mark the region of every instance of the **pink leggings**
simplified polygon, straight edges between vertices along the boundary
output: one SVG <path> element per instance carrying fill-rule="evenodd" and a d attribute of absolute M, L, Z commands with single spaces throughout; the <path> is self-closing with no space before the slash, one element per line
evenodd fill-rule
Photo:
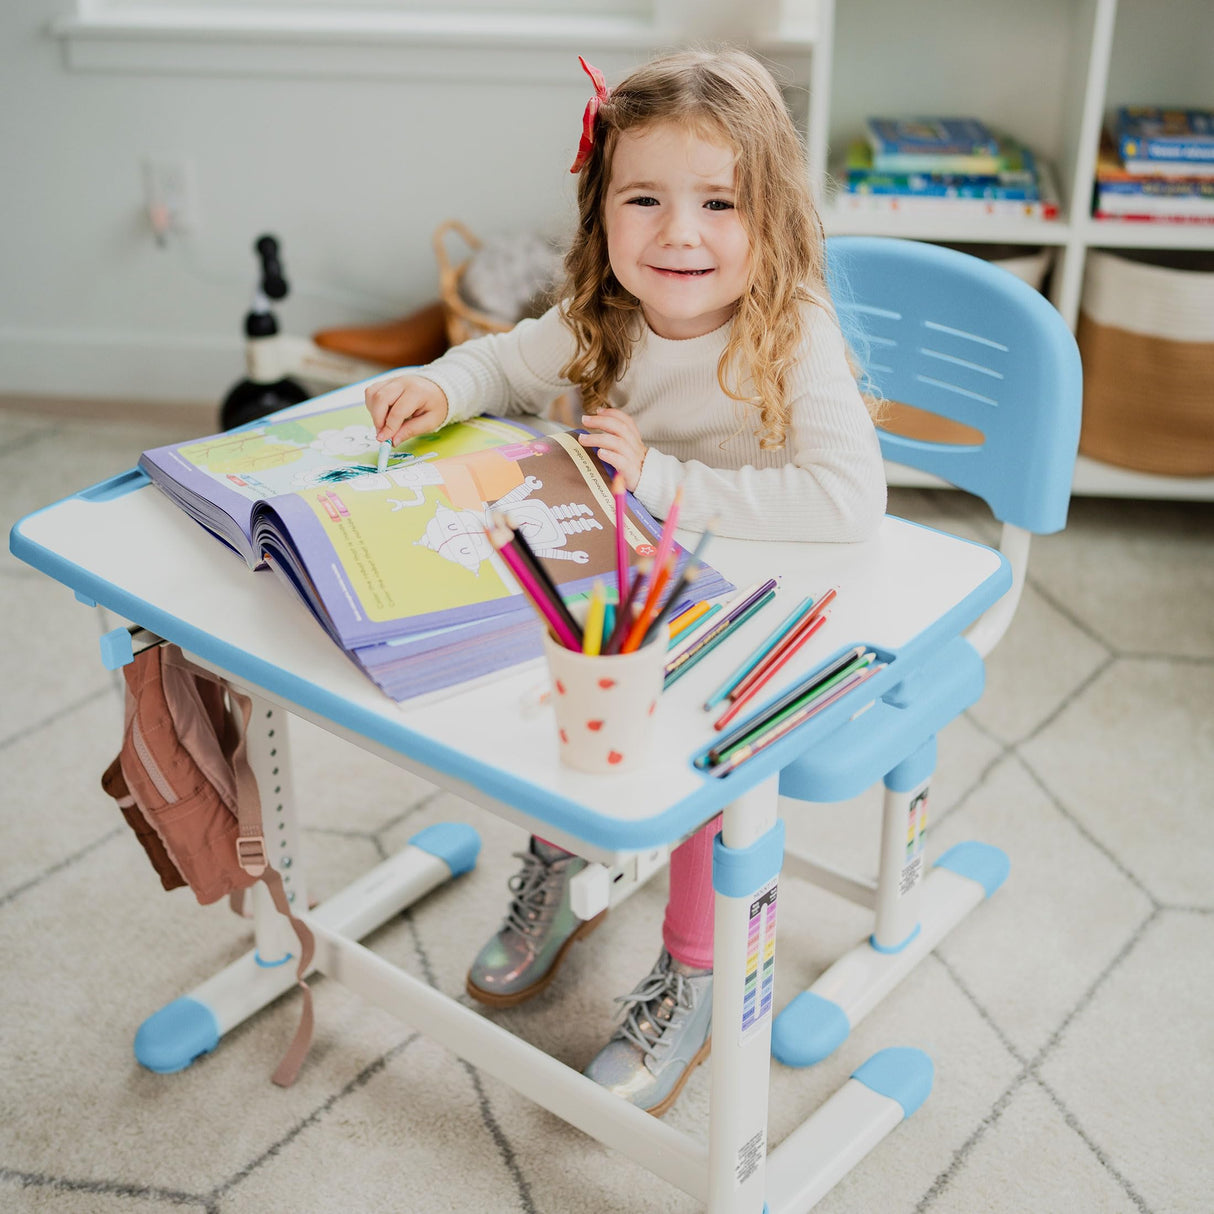
<path fill-rule="evenodd" d="M 669 895 L 663 927 L 663 944 L 675 960 L 696 968 L 711 968 L 713 963 L 714 892 L 712 882 L 712 860 L 714 840 L 722 825 L 719 815 L 672 852 L 670 859 Z"/>
<path fill-rule="evenodd" d="M 713 963 L 714 894 L 712 883 L 712 860 L 714 840 L 722 825 L 719 815 L 673 851 L 670 858 L 669 894 L 663 927 L 663 944 L 675 960 L 697 968 L 711 968 Z"/>

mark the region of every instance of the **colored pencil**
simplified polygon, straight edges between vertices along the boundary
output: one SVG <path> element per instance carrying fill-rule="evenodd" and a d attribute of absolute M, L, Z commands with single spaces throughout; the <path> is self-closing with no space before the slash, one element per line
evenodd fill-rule
<path fill-rule="evenodd" d="M 570 612 L 558 588 L 536 553 L 532 550 L 522 530 L 511 523 L 508 514 L 494 511 L 494 517 L 502 518 L 513 534 L 513 542 L 522 557 L 532 571 L 534 579 L 544 591 L 569 631 L 579 638 L 582 631 Z M 576 648 L 581 648 L 580 641 Z"/>
<path fill-rule="evenodd" d="M 702 553 L 708 541 L 712 536 L 712 527 L 715 523 L 715 517 L 701 535 L 684 566 L 682 575 L 669 595 L 663 608 L 649 623 L 642 643 L 648 640 L 649 636 L 664 620 L 668 619 L 669 614 L 681 599 L 686 587 L 698 577 L 702 564 Z"/>
<path fill-rule="evenodd" d="M 826 623 L 827 615 L 820 615 L 810 622 L 808 627 L 801 630 L 794 641 L 784 649 L 781 656 L 769 666 L 763 676 L 750 684 L 745 691 L 731 698 L 730 706 L 714 723 L 714 729 L 720 730 L 730 723 L 759 692 L 762 688 L 793 655 L 802 646 Z"/>
<path fill-rule="evenodd" d="M 745 742 L 749 736 L 766 727 L 789 710 L 794 710 L 861 666 L 873 660 L 862 646 L 856 646 L 827 666 L 815 672 L 773 701 L 716 743 L 707 754 L 711 762 L 719 761 L 721 754 Z"/>
<path fill-rule="evenodd" d="M 702 600 L 689 606 L 669 621 L 670 633 L 672 639 L 676 637 L 709 610 L 709 605 L 706 600 Z"/>
<path fill-rule="evenodd" d="M 674 534 L 681 508 L 682 494 L 682 485 L 676 489 L 671 506 L 664 521 L 654 561 L 655 570 L 661 569 L 674 544 Z"/>
<path fill-rule="evenodd" d="M 663 565 L 657 566 L 655 557 L 655 572 L 649 590 L 642 607 L 620 647 L 619 653 L 630 653 L 641 647 L 651 625 L 660 611 L 663 594 L 672 575 L 677 559 L 675 553 L 669 553 Z"/>
<path fill-rule="evenodd" d="M 632 609 L 646 575 L 652 567 L 651 558 L 645 558 L 638 564 L 625 600 L 617 606 L 616 617 L 613 630 L 607 642 L 600 652 L 608 655 L 617 653 L 625 637 L 634 618 Z"/>
<path fill-rule="evenodd" d="M 540 587 L 535 578 L 533 571 L 517 549 L 517 534 L 502 523 L 487 529 L 490 541 L 508 566 L 525 594 L 530 600 L 559 643 L 570 649 L 577 651 L 582 648 L 575 629 L 571 629 L 561 617 L 545 590 Z"/>
<path fill-rule="evenodd" d="M 734 751 L 723 761 L 708 768 L 711 775 L 718 776 L 727 774 L 757 753 L 774 743 L 810 718 L 845 696 L 858 685 L 866 681 L 884 667 L 886 663 L 878 663 L 854 672 L 844 681 L 835 686 L 824 698 L 812 700 L 761 735 L 757 735 L 749 742 Z"/>
<path fill-rule="evenodd" d="M 590 594 L 585 626 L 583 631 L 582 652 L 590 656 L 598 656 L 601 647 L 603 631 L 603 619 L 605 604 L 605 593 L 601 582 L 595 580 Z"/>
<path fill-rule="evenodd" d="M 626 505 L 624 481 L 622 475 L 617 472 L 613 477 L 611 485 L 614 501 L 616 541 L 617 604 L 622 604 L 627 596 L 629 567 L 628 550 L 626 536 Z"/>
<path fill-rule="evenodd" d="M 807 629 L 815 626 L 817 620 L 823 618 L 823 610 L 836 596 L 837 592 L 832 588 L 815 601 L 807 612 L 803 614 L 794 627 L 769 654 L 732 689 L 728 698 L 732 700 L 748 692 L 754 685 L 765 683 L 773 670 L 782 664 L 790 647 L 799 646 L 802 636 Z"/>
<path fill-rule="evenodd" d="M 719 619 L 713 620 L 709 618 L 720 612 L 727 614 L 735 610 L 761 590 L 763 583 L 754 583 L 743 590 L 735 592 L 726 602 L 715 604 L 693 627 L 685 632 L 674 646 L 669 660 L 674 661 L 693 647 L 704 635 L 708 629 L 720 623 Z"/>
<path fill-rule="evenodd" d="M 679 635 L 670 639 L 667 646 L 668 652 L 678 649 L 680 653 L 705 631 L 713 625 L 715 619 L 723 610 L 723 604 L 715 603 L 693 623 L 681 631 Z"/>
<path fill-rule="evenodd" d="M 806 597 L 794 610 L 768 637 L 755 653 L 749 656 L 705 701 L 704 708 L 708 711 L 727 697 L 730 693 L 796 625 L 801 616 L 811 608 L 814 601 L 812 597 Z"/>
<path fill-rule="evenodd" d="M 727 615 L 716 629 L 712 630 L 696 648 L 675 662 L 667 664 L 664 688 L 668 687 L 696 664 L 751 617 L 773 600 L 776 596 L 774 585 L 765 595 L 751 602 L 741 614 L 732 617 Z"/>

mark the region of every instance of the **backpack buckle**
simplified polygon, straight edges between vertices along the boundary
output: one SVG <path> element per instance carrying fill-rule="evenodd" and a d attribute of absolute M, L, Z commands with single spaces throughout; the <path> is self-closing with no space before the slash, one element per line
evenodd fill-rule
<path fill-rule="evenodd" d="M 255 877 L 259 876 L 265 871 L 267 864 L 264 834 L 248 836 L 239 836 L 236 841 L 236 851 L 239 864 L 244 871 Z"/>

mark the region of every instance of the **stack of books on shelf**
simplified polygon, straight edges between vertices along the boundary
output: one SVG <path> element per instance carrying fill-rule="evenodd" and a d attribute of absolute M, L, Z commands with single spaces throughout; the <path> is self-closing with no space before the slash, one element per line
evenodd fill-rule
<path fill-rule="evenodd" d="M 1121 107 L 1117 112 L 1115 131 L 1103 139 L 1097 165 L 1093 212 L 1097 220 L 1168 223 L 1214 223 L 1214 110 L 1147 107 Z"/>
<path fill-rule="evenodd" d="M 1026 147 L 1011 138 L 998 136 L 979 120 L 971 118 L 929 118 L 907 119 L 871 118 L 866 123 L 867 138 L 851 145 L 840 176 L 845 185 L 836 204 L 843 210 L 956 218 L 988 216 L 1054 219 L 1058 213 L 1057 193 L 1045 165 Z"/>

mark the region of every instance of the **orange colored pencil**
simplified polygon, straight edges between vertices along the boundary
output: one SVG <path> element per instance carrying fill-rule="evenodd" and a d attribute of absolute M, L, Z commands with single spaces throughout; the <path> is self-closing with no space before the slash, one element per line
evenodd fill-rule
<path fill-rule="evenodd" d="M 660 611 L 662 595 L 677 564 L 677 554 L 671 553 L 661 568 L 656 571 L 644 605 L 620 648 L 621 653 L 633 652 L 639 647 L 650 626 Z"/>

